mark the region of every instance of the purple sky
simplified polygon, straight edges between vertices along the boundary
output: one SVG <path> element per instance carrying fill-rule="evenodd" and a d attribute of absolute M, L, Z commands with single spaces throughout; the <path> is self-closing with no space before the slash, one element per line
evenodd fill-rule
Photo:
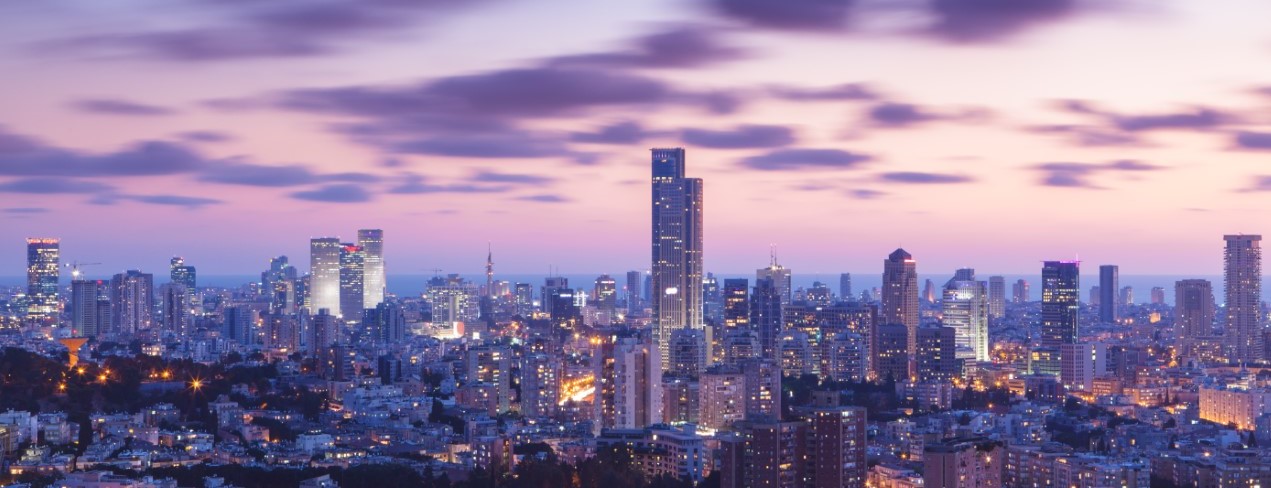
<path fill-rule="evenodd" d="M 305 264 L 309 236 L 336 235 L 352 239 L 360 226 L 384 228 L 389 264 L 397 273 L 479 272 L 491 241 L 502 272 L 613 272 L 648 267 L 648 147 L 681 146 L 689 149 L 689 175 L 706 179 L 706 268 L 727 274 L 766 265 L 770 243 L 795 271 L 880 273 L 883 256 L 902 244 L 929 274 L 971 265 L 985 273 L 1034 273 L 1043 258 L 1121 264 L 1123 274 L 1218 274 L 1223 233 L 1259 233 L 1271 183 L 1271 62 L 1270 3 L 1260 0 L 1205 2 L 1174 0 L 644 0 L 630 3 L 576 0 L 114 0 L 0 1 L 0 74 L 0 276 L 23 273 L 23 236 L 62 236 L 65 259 L 102 262 L 105 269 L 162 269 L 169 255 L 181 254 L 208 275 L 258 272 L 277 253 Z"/>

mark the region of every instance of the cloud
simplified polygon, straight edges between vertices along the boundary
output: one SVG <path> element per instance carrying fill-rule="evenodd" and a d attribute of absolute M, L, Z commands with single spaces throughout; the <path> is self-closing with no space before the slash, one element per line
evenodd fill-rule
<path fill-rule="evenodd" d="M 886 193 L 881 191 L 869 189 L 854 189 L 848 191 L 848 195 L 860 199 L 874 199 L 882 197 L 886 195 Z"/>
<path fill-rule="evenodd" d="M 1234 140 L 1237 148 L 1247 149 L 1264 150 L 1271 149 L 1271 133 L 1246 131 L 1236 133 Z"/>
<path fill-rule="evenodd" d="M 1148 145 L 1135 134 L 1097 127 L 1077 125 L 1056 124 L 1027 127 L 1025 131 L 1041 134 L 1053 134 L 1066 135 L 1073 144 L 1084 147 L 1110 147 L 1141 146 Z"/>
<path fill-rule="evenodd" d="M 629 48 L 617 51 L 563 56 L 549 59 L 546 64 L 562 66 L 581 66 L 615 68 L 696 68 L 745 58 L 749 55 L 745 50 L 725 45 L 718 40 L 720 32 L 709 27 L 693 25 L 674 28 L 639 38 Z"/>
<path fill-rule="evenodd" d="M 443 135 L 399 142 L 391 146 L 392 150 L 402 153 L 421 154 L 473 158 L 535 158 L 568 155 L 572 153 L 560 138 L 542 134 L 532 134 L 522 133 L 457 135 Z"/>
<path fill-rule="evenodd" d="M 729 130 L 684 129 L 681 133 L 681 137 L 684 143 L 692 146 L 727 149 L 750 148 L 767 148 L 787 146 L 795 142 L 794 132 L 790 127 L 771 125 L 741 125 Z"/>
<path fill-rule="evenodd" d="M 306 167 L 301 165 L 272 166 L 230 161 L 222 161 L 210 164 L 198 177 L 201 181 L 226 184 L 267 187 L 285 187 L 312 183 L 318 180 L 317 176 Z"/>
<path fill-rule="evenodd" d="M 886 126 L 906 126 L 939 119 L 937 115 L 927 113 L 915 105 L 898 103 L 883 103 L 870 108 L 868 112 L 869 119 L 876 124 Z"/>
<path fill-rule="evenodd" d="M 932 33 L 942 38 L 957 42 L 972 42 L 996 40 L 1016 33 L 1028 27 L 1065 18 L 1080 11 L 1079 0 L 932 0 L 930 4 L 931 13 L 937 18 L 931 27 Z"/>
<path fill-rule="evenodd" d="M 428 183 L 428 178 L 415 174 L 407 174 L 403 176 L 404 181 L 388 189 L 389 193 L 398 194 L 421 194 L 444 193 L 500 193 L 509 191 L 512 187 L 508 185 L 485 185 L 464 183 L 460 184 L 438 184 Z"/>
<path fill-rule="evenodd" d="M 1238 191 L 1242 192 L 1264 192 L 1271 191 L 1271 176 L 1263 175 L 1254 177 L 1253 182 L 1251 186 Z"/>
<path fill-rule="evenodd" d="M 1031 168 L 1042 173 L 1040 184 L 1044 186 L 1071 188 L 1103 189 L 1105 188 L 1094 183 L 1091 179 L 1101 174 L 1112 173 L 1137 173 L 1158 171 L 1166 169 L 1166 167 L 1133 160 L 1121 160 L 1105 163 L 1091 163 L 1057 162 L 1038 164 Z"/>
<path fill-rule="evenodd" d="M 93 155 L 44 145 L 31 139 L 0 134 L 0 175 L 19 176 L 68 176 L 72 177 L 169 175 L 198 171 L 204 160 L 188 148 L 179 144 L 157 141 L 145 141 L 133 144 L 117 152 Z"/>
<path fill-rule="evenodd" d="M 470 181 L 484 183 L 498 183 L 517 184 L 538 185 L 547 184 L 556 180 L 553 178 L 539 175 L 508 173 L 503 173 L 485 170 L 481 170 L 469 178 Z"/>
<path fill-rule="evenodd" d="M 14 214 L 35 214 L 46 213 L 50 211 L 48 208 L 40 207 L 11 207 L 2 209 L 3 213 Z"/>
<path fill-rule="evenodd" d="M 600 127 L 590 132 L 575 132 L 570 134 L 570 141 L 597 144 L 635 144 L 654 136 L 659 133 L 647 131 L 637 121 L 622 121 Z"/>
<path fill-rule="evenodd" d="M 112 186 L 100 183 L 67 178 L 35 177 L 31 178 L 22 178 L 0 183 L 0 192 L 36 194 L 94 194 L 113 190 Z"/>
<path fill-rule="evenodd" d="M 226 142 L 235 139 L 232 135 L 226 133 L 214 131 L 201 130 L 199 131 L 185 131 L 176 135 L 182 139 L 193 142 L 206 142 L 210 143 L 219 142 Z"/>
<path fill-rule="evenodd" d="M 776 98 L 792 101 L 858 101 L 875 100 L 880 97 L 871 87 L 860 83 L 849 83 L 829 87 L 813 88 L 786 86 L 772 86 L 767 91 Z"/>
<path fill-rule="evenodd" d="M 316 189 L 296 192 L 289 194 L 292 198 L 311 201 L 334 203 L 354 203 L 370 201 L 372 197 L 370 193 L 362 187 L 355 184 L 342 183 L 344 184 L 332 184 L 319 187 Z"/>
<path fill-rule="evenodd" d="M 180 206 L 190 208 L 200 208 L 207 205 L 223 203 L 223 201 L 215 199 L 174 195 L 127 195 L 122 198 L 139 202 L 159 205 Z"/>
<path fill-rule="evenodd" d="M 709 0 L 715 10 L 726 16 L 757 27 L 790 30 L 818 30 L 823 31 L 843 29 L 846 25 L 855 0 Z"/>
<path fill-rule="evenodd" d="M 515 197 L 514 200 L 546 203 L 564 203 L 569 202 L 572 200 L 562 196 L 551 194 L 538 194 L 534 195 Z"/>
<path fill-rule="evenodd" d="M 973 177 L 966 175 L 923 172 L 890 172 L 879 175 L 879 181 L 908 184 L 948 184 L 967 183 L 975 181 Z"/>
<path fill-rule="evenodd" d="M 72 106 L 81 111 L 97 114 L 131 116 L 162 116 L 175 114 L 177 111 L 164 107 L 114 99 L 86 99 L 73 102 Z"/>
<path fill-rule="evenodd" d="M 816 170 L 849 169 L 871 160 L 872 156 L 835 149 L 782 149 L 751 157 L 741 160 L 741 166 L 752 169 L 767 171 L 796 170 Z"/>
<path fill-rule="evenodd" d="M 1206 107 L 1194 107 L 1175 111 L 1140 114 L 1127 114 L 1104 110 L 1087 101 L 1081 100 L 1062 100 L 1056 103 L 1060 109 L 1077 114 L 1092 116 L 1103 121 L 1112 128 L 1126 132 L 1142 132 L 1160 130 L 1185 130 L 1206 131 L 1239 122 L 1239 118 L 1230 113 Z"/>

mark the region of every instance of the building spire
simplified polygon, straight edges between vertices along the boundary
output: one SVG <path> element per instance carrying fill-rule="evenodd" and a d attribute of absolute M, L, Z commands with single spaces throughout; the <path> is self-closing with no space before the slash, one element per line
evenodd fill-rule
<path fill-rule="evenodd" d="M 770 244 L 770 267 L 775 268 L 779 267 L 777 257 L 776 248 L 776 244 Z"/>
<path fill-rule="evenodd" d="M 493 297 L 493 278 L 494 272 L 492 256 L 492 246 L 490 242 L 487 243 L 488 250 L 486 266 L 486 274 L 487 278 L 486 289 L 486 293 L 487 297 Z"/>

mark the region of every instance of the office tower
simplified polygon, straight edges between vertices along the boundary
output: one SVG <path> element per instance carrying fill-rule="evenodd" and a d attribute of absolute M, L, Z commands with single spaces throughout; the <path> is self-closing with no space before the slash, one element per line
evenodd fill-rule
<path fill-rule="evenodd" d="M 918 328 L 917 352 L 915 359 L 917 381 L 924 381 L 945 382 L 961 375 L 960 362 L 956 356 L 956 332 L 954 328 L 939 326 L 926 326 Z"/>
<path fill-rule="evenodd" d="M 989 316 L 988 283 L 981 281 L 975 281 L 973 270 L 959 270 L 959 274 L 946 283 L 942 291 L 942 324 L 956 330 L 957 346 L 957 355 L 959 359 L 981 362 L 990 362 L 988 328 Z"/>
<path fill-rule="evenodd" d="M 906 326 L 908 337 L 907 353 L 911 358 L 916 352 L 917 329 L 919 325 L 918 280 L 916 269 L 916 262 L 910 254 L 902 249 L 896 249 L 884 262 L 881 319 L 883 324 L 900 324 Z"/>
<path fill-rule="evenodd" d="M 166 331 L 181 339 L 187 338 L 193 331 L 192 317 L 190 303 L 190 289 L 182 284 L 173 282 L 160 286 L 161 318 L 160 323 Z"/>
<path fill-rule="evenodd" d="M 991 319 L 999 319 L 1005 316 L 1006 290 L 1005 279 L 1001 276 L 990 276 L 988 284 L 988 314 Z"/>
<path fill-rule="evenodd" d="M 678 329 L 672 332 L 668 352 L 670 356 L 668 363 L 668 369 L 663 373 L 690 378 L 697 378 L 709 363 L 706 353 L 708 349 L 706 332 L 702 329 Z"/>
<path fill-rule="evenodd" d="M 839 292 L 841 300 L 846 301 L 851 301 L 855 299 L 852 292 L 851 277 L 851 273 L 840 273 L 840 288 Z"/>
<path fill-rule="evenodd" d="M 302 316 L 294 314 L 284 314 L 271 313 L 262 315 L 258 327 L 255 321 L 247 322 L 250 326 L 243 338 L 243 345 L 250 345 L 258 342 L 265 348 L 294 353 L 300 350 L 302 346 L 302 337 L 304 333 L 304 327 L 302 323 Z M 249 310 L 250 316 L 254 319 L 256 311 Z M 303 319 L 308 320 L 307 316 Z"/>
<path fill-rule="evenodd" d="M 364 309 L 373 309 L 385 300 L 386 278 L 383 249 L 383 231 L 379 229 L 360 229 L 357 234 L 357 246 L 363 250 L 363 303 L 359 308 Z"/>
<path fill-rule="evenodd" d="M 604 339 L 593 352 L 595 386 L 594 415 L 596 429 L 609 428 L 634 429 L 660 422 L 662 418 L 661 365 L 658 348 L 649 341 L 634 337 L 612 337 Z"/>
<path fill-rule="evenodd" d="M 256 344 L 256 323 L 257 315 L 255 310 L 247 306 L 230 306 L 223 309 L 223 323 L 222 330 L 224 337 L 245 346 Z M 284 340 L 275 333 L 269 333 L 269 327 L 265 326 L 264 347 L 283 347 L 279 344 L 290 342 Z M 275 327 L 276 330 L 282 327 Z"/>
<path fill-rule="evenodd" d="M 750 324 L 749 315 L 749 285 L 747 279 L 724 279 L 723 296 L 723 322 L 726 328 L 730 329 L 741 328 L 748 328 Z"/>
<path fill-rule="evenodd" d="M 516 310 L 516 314 L 525 317 L 529 317 L 533 312 L 534 304 L 532 296 L 532 285 L 528 283 L 516 283 L 514 286 L 514 295 Z"/>
<path fill-rule="evenodd" d="M 104 332 L 109 325 L 109 302 L 106 296 L 108 287 L 103 280 L 85 280 L 76 273 L 72 282 L 70 303 L 71 313 L 72 334 L 77 337 L 95 337 Z M 107 322 L 102 323 L 103 315 Z"/>
<path fill-rule="evenodd" d="M 974 488 L 1007 486 L 1002 483 L 1004 448 L 997 442 L 981 438 L 976 440 L 965 440 L 955 439 L 925 446 L 922 458 L 923 462 L 923 472 L 922 487 L 927 488 Z M 1047 478 L 1040 480 L 1041 484 L 1050 485 L 1051 480 Z"/>
<path fill-rule="evenodd" d="M 434 277 L 429 280 L 426 296 L 432 311 L 432 323 L 453 329 L 456 335 L 464 335 L 465 324 L 475 323 L 478 317 L 479 301 L 476 287 L 456 274 L 452 274 L 446 277 Z"/>
<path fill-rule="evenodd" d="M 362 329 L 367 332 L 367 336 L 377 344 L 397 344 L 405 338 L 406 316 L 400 305 L 388 302 L 383 302 L 372 308 L 366 309 L 363 315 Z"/>
<path fill-rule="evenodd" d="M 664 376 L 662 380 L 663 410 L 663 423 L 685 423 L 700 424 L 701 406 L 700 408 L 701 393 L 700 382 L 696 380 L 673 376 Z"/>
<path fill-rule="evenodd" d="M 297 271 L 295 267 L 290 265 L 287 256 L 278 256 L 271 259 L 269 269 L 261 273 L 262 290 L 269 295 L 270 309 L 273 313 L 291 314 L 297 312 L 299 308 L 304 305 L 304 292 L 298 287 Z"/>
<path fill-rule="evenodd" d="M 772 278 L 761 278 L 756 283 L 750 301 L 750 327 L 756 331 L 761 347 L 761 357 L 770 359 L 775 358 L 776 345 L 782 329 L 782 311 L 781 294 Z"/>
<path fill-rule="evenodd" d="M 850 332 L 869 338 L 877 320 L 877 308 L 871 304 L 844 302 L 828 306 L 815 305 L 808 303 L 795 303 L 784 307 L 783 318 L 783 327 L 786 332 L 801 332 L 806 335 L 813 358 L 812 368 L 823 379 L 829 377 L 831 368 L 830 361 L 830 349 L 832 340 L 835 335 L 842 332 Z"/>
<path fill-rule="evenodd" d="M 1153 305 L 1165 305 L 1165 291 L 1163 287 L 1152 287 L 1150 291 L 1150 303 Z"/>
<path fill-rule="evenodd" d="M 868 376 L 870 358 L 869 351 L 868 337 L 859 333 L 849 332 L 840 332 L 832 337 L 829 342 L 827 356 L 823 361 L 828 363 L 828 367 L 823 370 L 823 376 L 827 375 L 831 379 L 836 381 L 857 382 L 865 381 Z"/>
<path fill-rule="evenodd" d="M 581 293 L 569 288 L 553 288 L 548 296 L 544 297 L 544 304 L 550 304 L 550 313 L 550 317 L 553 325 L 560 328 L 573 329 L 582 324 L 582 313 L 581 308 L 578 304 Z"/>
<path fill-rule="evenodd" d="M 611 312 L 615 310 L 617 300 L 616 281 L 605 273 L 595 280 L 593 298 L 596 308 L 606 311 Z"/>
<path fill-rule="evenodd" d="M 806 487 L 845 487 L 864 488 L 868 467 L 866 463 L 866 410 L 861 407 L 831 407 L 814 410 L 808 423 L 806 452 L 810 461 Z"/>
<path fill-rule="evenodd" d="M 926 279 L 923 286 L 922 293 L 922 301 L 931 304 L 935 303 L 936 298 L 936 294 L 933 281 L 930 279 Z"/>
<path fill-rule="evenodd" d="M 27 319 L 46 320 L 56 319 L 59 311 L 60 245 L 60 240 L 56 238 L 27 238 Z"/>
<path fill-rule="evenodd" d="M 310 351 L 316 356 L 320 356 L 332 346 L 340 341 L 340 335 L 338 319 L 335 315 L 331 314 L 329 310 L 322 309 L 315 315 L 310 316 L 309 331 L 307 342 Z"/>
<path fill-rule="evenodd" d="M 544 284 L 541 288 L 540 296 L 542 303 L 542 311 L 551 316 L 553 303 L 551 297 L 555 295 L 556 290 L 560 289 L 569 288 L 568 279 L 564 277 L 554 276 L 550 276 L 545 279 Z"/>
<path fill-rule="evenodd" d="M 1060 381 L 1068 391 L 1092 391 L 1094 378 L 1103 375 L 1106 371 L 1107 356 L 1105 346 L 1100 343 L 1081 343 L 1077 344 L 1064 344 L 1060 346 L 1060 358 L 1061 362 L 1060 375 Z"/>
<path fill-rule="evenodd" d="M 1099 270 L 1100 277 L 1099 286 L 1099 318 L 1102 323 L 1118 323 L 1121 317 L 1120 310 L 1122 303 L 1128 304 L 1131 302 L 1121 302 L 1121 297 L 1116 294 L 1120 290 L 1119 279 L 1119 268 L 1115 265 L 1100 265 Z"/>
<path fill-rule="evenodd" d="M 745 328 L 728 329 L 721 339 L 723 362 L 730 365 L 737 365 L 743 360 L 760 358 L 762 354 L 762 347 L 757 335 L 753 330 Z"/>
<path fill-rule="evenodd" d="M 1225 274 L 1226 334 L 1230 340 L 1231 355 L 1229 359 L 1243 363 L 1254 362 L 1264 359 L 1264 342 L 1260 316 L 1261 284 L 1261 266 L 1260 235 L 1225 235 L 1224 239 L 1226 243 L 1224 258 Z"/>
<path fill-rule="evenodd" d="M 1178 280 L 1175 285 L 1175 333 L 1178 338 L 1186 341 L 1212 335 L 1216 312 L 1211 282 L 1207 280 L 1199 279 Z"/>
<path fill-rule="evenodd" d="M 494 399 L 495 411 L 500 414 L 509 411 L 512 394 L 511 383 L 511 353 L 505 346 L 483 345 L 469 348 L 466 353 L 466 376 L 468 383 L 486 386 L 492 388 Z"/>
<path fill-rule="evenodd" d="M 1101 307 L 1101 296 L 1102 294 L 1100 286 L 1091 286 L 1089 293 L 1089 305 L 1096 307 Z"/>
<path fill-rule="evenodd" d="M 557 412 L 561 393 L 561 376 L 563 372 L 561 360 L 558 355 L 537 353 L 525 355 L 522 359 L 520 373 L 521 400 L 520 405 L 521 412 L 528 418 L 538 418 L 554 416 Z"/>
<path fill-rule="evenodd" d="M 745 377 L 738 368 L 720 365 L 707 370 L 700 376 L 700 409 L 699 422 L 703 427 L 720 430 L 730 428 L 734 423 L 745 419 L 746 388 Z"/>
<path fill-rule="evenodd" d="M 833 302 L 833 296 L 830 287 L 821 282 L 815 281 L 812 287 L 807 290 L 806 295 L 806 301 L 812 304 L 822 306 L 830 306 Z"/>
<path fill-rule="evenodd" d="M 339 314 L 341 305 L 340 301 L 341 255 L 343 247 L 338 238 L 334 237 L 311 238 L 310 247 L 310 282 L 308 287 L 309 299 L 309 311 L 311 315 L 316 315 L 320 309 L 326 309 L 334 314 Z"/>
<path fill-rule="evenodd" d="M 112 315 L 111 322 L 111 332 L 118 334 L 130 334 L 151 328 L 153 321 L 153 275 L 135 270 L 130 270 L 126 272 L 114 275 L 111 280 L 110 298 Z"/>
<path fill-rule="evenodd" d="M 770 266 L 763 268 L 756 269 L 756 283 L 763 279 L 767 278 L 771 279 L 781 299 L 782 304 L 790 304 L 793 300 L 793 294 L 792 275 L 791 271 L 778 263 L 776 255 L 774 250 L 770 258 Z"/>
<path fill-rule="evenodd" d="M 750 419 L 780 419 L 782 414 L 782 371 L 780 365 L 770 360 L 754 359 L 739 362 L 742 373 L 745 379 L 745 418 Z"/>
<path fill-rule="evenodd" d="M 668 347 L 671 333 L 674 329 L 703 327 L 703 319 L 703 184 L 701 179 L 685 177 L 686 153 L 682 148 L 652 150 L 652 293 L 650 300 L 652 305 L 654 338 L 664 370 L 668 367 Z"/>
<path fill-rule="evenodd" d="M 170 282 L 180 284 L 186 287 L 192 294 L 196 288 L 197 282 L 197 274 L 194 266 L 186 265 L 183 257 L 172 257 L 170 260 Z"/>
<path fill-rule="evenodd" d="M 797 330 L 786 330 L 780 335 L 776 348 L 776 353 L 774 359 L 780 363 L 784 375 L 797 377 L 815 373 L 818 362 L 812 353 L 818 348 L 811 342 L 816 336 L 811 336 L 805 332 Z"/>
<path fill-rule="evenodd" d="M 908 343 L 908 328 L 900 324 L 884 324 L 876 327 L 875 347 L 873 353 L 874 370 L 879 379 L 886 380 L 905 381 L 910 377 L 908 368 L 910 356 L 907 351 Z"/>
<path fill-rule="evenodd" d="M 1132 305 L 1135 301 L 1134 292 L 1133 287 L 1129 286 L 1121 287 L 1120 293 L 1118 298 L 1122 306 L 1127 305 Z"/>
<path fill-rule="evenodd" d="M 1032 372 L 1056 376 L 1060 375 L 1060 347 L 1064 344 L 1078 343 L 1079 334 L 1079 296 L 1080 292 L 1079 277 L 1079 263 L 1075 261 L 1046 261 L 1043 266 L 1042 277 L 1041 338 L 1040 347 L 1031 351 L 1032 365 Z"/>
<path fill-rule="evenodd" d="M 628 271 L 626 275 L 625 297 L 628 315 L 638 315 L 643 308 L 643 301 L 641 297 L 642 281 L 642 273 L 639 271 Z"/>
<path fill-rule="evenodd" d="M 703 295 L 703 316 L 706 323 L 713 324 L 721 324 L 723 319 L 723 299 L 719 281 L 712 273 L 707 273 L 702 285 Z"/>
<path fill-rule="evenodd" d="M 1012 286 L 1012 297 L 1013 302 L 1018 304 L 1022 303 L 1026 303 L 1031 300 L 1030 291 L 1030 285 L 1025 279 L 1019 279 Z"/>
<path fill-rule="evenodd" d="M 345 243 L 341 246 L 339 258 L 339 315 L 346 323 L 357 323 L 361 320 L 363 313 L 365 283 L 364 278 L 366 253 L 363 248 L 353 244 Z"/>

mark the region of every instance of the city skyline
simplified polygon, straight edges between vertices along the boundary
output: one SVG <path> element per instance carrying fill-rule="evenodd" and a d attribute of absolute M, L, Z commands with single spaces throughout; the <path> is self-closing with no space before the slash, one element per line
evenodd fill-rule
<path fill-rule="evenodd" d="M 245 233 L 275 254 L 300 255 L 303 243 L 291 238 L 371 225 L 419 247 L 395 257 L 402 269 L 428 269 L 463 260 L 482 241 L 495 242 L 506 272 L 530 272 L 553 264 L 597 271 L 616 259 L 635 269 L 646 253 L 638 241 L 649 217 L 628 204 L 645 193 L 641 153 L 651 147 L 684 146 L 695 154 L 697 175 L 729 190 L 712 194 L 718 213 L 706 223 L 706 269 L 743 270 L 759 266 L 774 241 L 790 269 L 866 269 L 879 250 L 903 246 L 924 257 L 924 267 L 1025 274 L 1040 259 L 1072 255 L 1133 270 L 1168 262 L 1170 274 L 1211 274 L 1222 265 L 1205 235 L 1263 232 L 1249 221 L 1264 198 L 1266 121 L 1256 113 L 1271 74 L 1257 21 L 1271 6 L 1248 0 L 1223 9 L 1178 2 L 1116 2 L 1116 7 L 1089 7 L 1078 2 L 974 20 L 968 11 L 899 7 L 893 12 L 843 1 L 818 23 L 792 13 L 788 23 L 766 20 L 729 0 L 702 1 L 688 6 L 656 1 L 607 9 L 562 0 L 590 20 L 585 27 L 485 51 L 470 32 L 492 32 L 495 39 L 522 37 L 548 15 L 521 0 L 501 0 L 398 16 L 391 5 L 369 8 L 362 24 L 341 25 L 326 36 L 286 6 L 184 4 L 156 11 L 131 0 L 103 6 L 7 4 L 2 13 L 21 22 L 0 36 L 12 90 L 5 91 L 0 182 L 4 224 L 18 235 L 58 235 L 67 241 L 66 255 L 126 269 L 155 254 L 181 255 L 230 274 L 252 272 L 265 256 L 220 253 L 216 246 Z M 547 103 L 508 93 L 500 105 L 477 105 L 470 111 L 435 107 L 433 98 L 484 101 L 510 83 Z M 236 36 L 222 23 L 243 19 L 286 30 L 292 40 Z M 145 237 L 152 245 L 78 245 L 106 232 Z M 556 93 L 564 78 L 607 88 L 587 98 Z M 561 249 L 543 235 L 591 240 L 585 253 Z M 419 109 L 420 118 L 405 117 L 377 102 Z M 422 54 L 438 59 L 425 68 L 402 60 Z M 981 68 L 992 68 L 1003 83 L 984 83 Z M 1056 200 L 1070 202 L 1062 215 L 1046 206 Z M 147 214 L 145 219 L 106 219 L 118 213 Z M 5 253 L 0 270 L 22 265 Z M 428 114 L 456 121 L 441 128 Z M 92 18 L 93 29 L 66 28 Z M 205 42 L 163 43 L 164 36 Z M 75 83 L 92 73 L 93 87 Z M 782 218 L 793 207 L 803 218 Z"/>

